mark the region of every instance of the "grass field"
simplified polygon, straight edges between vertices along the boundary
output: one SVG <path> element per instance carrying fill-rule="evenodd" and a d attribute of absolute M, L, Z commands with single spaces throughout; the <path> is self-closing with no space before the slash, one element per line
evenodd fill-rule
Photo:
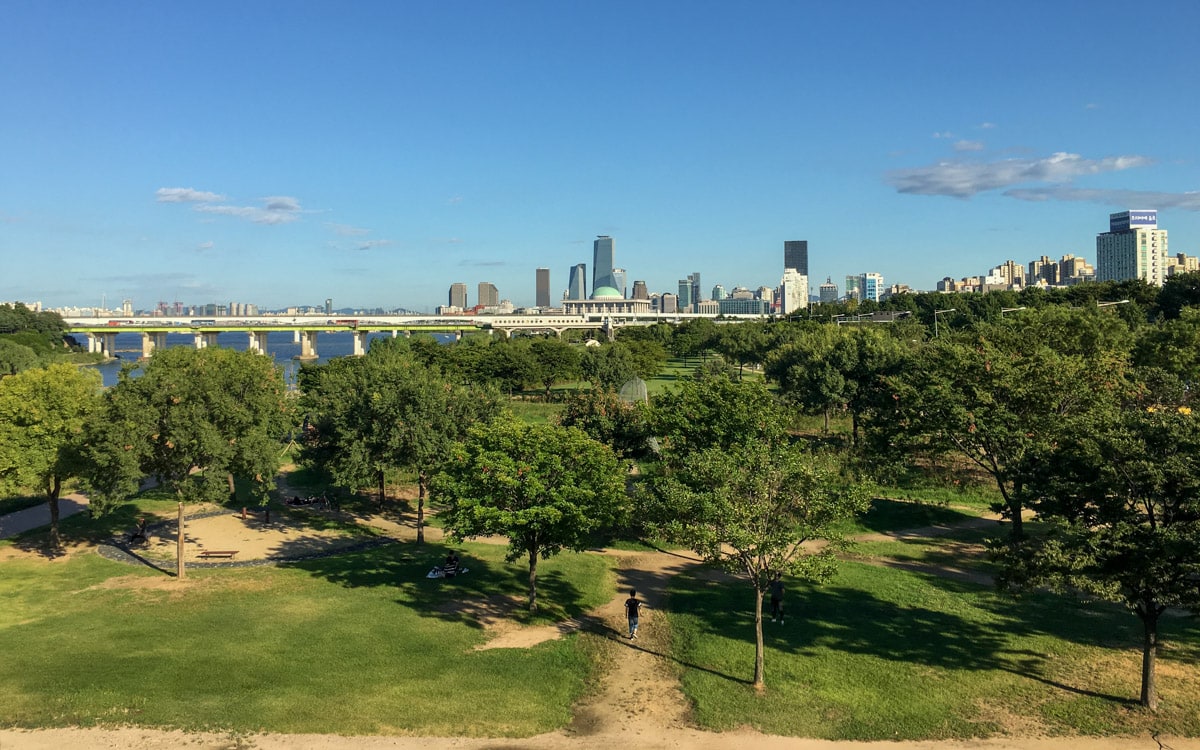
<path fill-rule="evenodd" d="M 765 621 L 767 693 L 759 697 L 748 685 L 753 669 L 753 595 L 747 586 L 717 586 L 697 578 L 677 578 L 672 589 L 670 617 L 679 659 L 685 666 L 683 684 L 702 726 L 720 731 L 748 724 L 767 733 L 856 740 L 965 738 L 1007 732 L 1108 734 L 1155 730 L 1189 736 L 1200 734 L 1200 627 L 1195 618 L 1173 615 L 1164 621 L 1165 646 L 1159 660 L 1160 712 L 1155 716 L 1136 707 L 1140 675 L 1140 625 L 1133 615 L 1112 605 L 1080 603 L 1047 594 L 1014 601 L 985 588 L 913 573 L 844 561 L 838 575 L 824 586 L 792 585 L 787 594 L 788 615 L 783 626 Z"/>
<path fill-rule="evenodd" d="M 463 558 L 471 572 L 450 582 L 423 578 L 431 563 L 446 554 L 442 546 L 395 545 L 372 551 L 288 566 L 192 572 L 184 583 L 87 554 L 51 566 L 41 561 L 5 561 L 0 596 L 7 603 L 0 614 L 0 688 L 5 726 L 41 726 L 131 723 L 148 726 L 239 731 L 523 735 L 549 730 L 568 722 L 570 707 L 591 680 L 594 664 L 588 639 L 573 637 L 528 649 L 472 651 L 486 637 L 469 619 L 455 612 L 455 601 L 524 595 L 522 567 L 503 564 L 501 548 L 465 544 Z M 540 579 L 545 618 L 562 618 L 594 607 L 611 596 L 612 579 L 603 557 L 567 554 L 542 562 Z"/>

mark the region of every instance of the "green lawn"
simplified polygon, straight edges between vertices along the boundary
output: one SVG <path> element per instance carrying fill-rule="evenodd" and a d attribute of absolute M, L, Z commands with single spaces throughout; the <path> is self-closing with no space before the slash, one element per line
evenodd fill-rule
<path fill-rule="evenodd" d="M 676 578 L 672 588 L 670 616 L 677 658 L 684 666 L 684 687 L 701 725 L 718 731 L 749 725 L 771 734 L 859 740 L 965 738 L 1000 733 L 1015 726 L 1026 733 L 1131 733 L 1152 731 L 1193 736 L 1200 734 L 1200 626 L 1194 618 L 1171 616 L 1164 623 L 1165 646 L 1159 660 L 1160 710 L 1156 716 L 1136 708 L 1140 674 L 1140 625 L 1134 616 L 1115 606 L 1080 603 L 1046 594 L 1015 601 L 981 587 L 913 573 L 846 562 L 836 577 L 822 587 L 793 584 L 788 592 L 788 616 L 784 626 L 765 621 L 767 693 L 758 697 L 750 686 L 754 656 L 751 590 L 744 586 L 717 586 L 697 578 Z"/>
<path fill-rule="evenodd" d="M 867 512 L 838 525 L 836 530 L 846 535 L 888 532 L 939 525 L 952 525 L 971 521 L 979 517 L 981 511 L 973 508 L 954 508 L 928 503 L 878 497 L 871 500 Z"/>
<path fill-rule="evenodd" d="M 450 582 L 423 577 L 432 562 L 444 557 L 445 547 L 397 544 L 367 552 L 278 567 L 192 571 L 183 586 L 159 574 L 85 554 L 65 562 L 6 561 L 0 581 L 0 654 L 0 698 L 5 726 L 41 726 L 131 723 L 146 726 L 243 731 L 526 736 L 562 726 L 592 675 L 595 662 L 588 639 L 573 637 L 528 649 L 473 651 L 486 637 L 471 618 L 455 612 L 454 603 L 523 594 L 524 568 L 502 562 L 503 549 L 487 545 L 463 545 L 463 560 L 471 572 Z M 604 557 L 566 554 L 540 564 L 540 591 L 547 618 L 575 615 L 611 598 L 613 581 Z"/>

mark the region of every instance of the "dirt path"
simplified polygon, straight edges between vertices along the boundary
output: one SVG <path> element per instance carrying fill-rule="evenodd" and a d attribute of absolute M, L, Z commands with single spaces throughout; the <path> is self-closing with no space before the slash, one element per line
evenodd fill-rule
<path fill-rule="evenodd" d="M 50 512 L 48 502 L 31 508 L 0 516 L 0 539 L 6 539 L 36 528 L 50 525 Z M 80 494 L 71 494 L 59 498 L 59 516 L 61 520 L 81 512 L 87 509 L 88 502 L 87 498 Z"/>

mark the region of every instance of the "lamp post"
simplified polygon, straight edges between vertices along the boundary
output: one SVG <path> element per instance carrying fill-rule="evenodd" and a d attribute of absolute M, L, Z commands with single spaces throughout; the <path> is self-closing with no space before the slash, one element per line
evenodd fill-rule
<path fill-rule="evenodd" d="M 938 320 L 938 315 L 946 313 L 954 312 L 957 310 L 954 308 L 948 308 L 950 309 L 939 310 L 935 310 L 933 316 L 934 314 L 935 332 L 935 338 L 939 337 Z"/>
<path fill-rule="evenodd" d="M 1010 312 L 1021 311 L 1027 309 L 1025 306 L 1018 306 L 1020 307 L 1005 308 L 1001 308 L 1001 318 L 1006 313 Z"/>
<path fill-rule="evenodd" d="M 1098 302 L 1097 305 L 1098 308 L 1103 308 L 1116 305 L 1128 304 L 1131 301 L 1128 299 L 1125 299 L 1117 301 Z"/>

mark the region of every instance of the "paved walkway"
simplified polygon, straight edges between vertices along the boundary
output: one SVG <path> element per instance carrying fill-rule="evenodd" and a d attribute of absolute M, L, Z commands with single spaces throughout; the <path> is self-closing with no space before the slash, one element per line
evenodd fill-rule
<path fill-rule="evenodd" d="M 36 528 L 50 525 L 49 503 L 0 516 L 0 539 L 6 539 Z M 80 494 L 73 494 L 60 498 L 59 503 L 60 520 L 79 513 L 87 509 L 88 499 Z"/>

